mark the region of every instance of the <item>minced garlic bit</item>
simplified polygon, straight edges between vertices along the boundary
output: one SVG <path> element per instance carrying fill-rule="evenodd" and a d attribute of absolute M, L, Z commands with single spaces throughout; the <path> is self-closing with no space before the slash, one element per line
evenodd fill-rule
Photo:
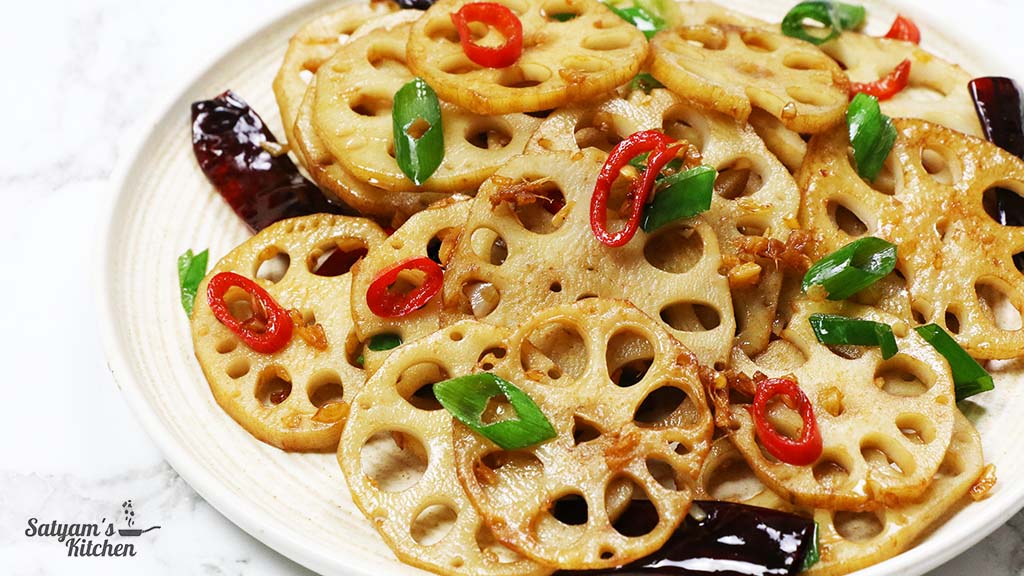
<path fill-rule="evenodd" d="M 969 494 L 974 501 L 979 501 L 988 497 L 992 489 L 995 485 L 997 481 L 995 464 L 988 464 L 984 468 L 980 477 L 970 489 Z"/>

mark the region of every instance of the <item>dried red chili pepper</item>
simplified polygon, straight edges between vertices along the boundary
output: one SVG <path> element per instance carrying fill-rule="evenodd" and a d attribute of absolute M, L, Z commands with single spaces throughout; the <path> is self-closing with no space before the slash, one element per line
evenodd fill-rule
<path fill-rule="evenodd" d="M 811 403 L 795 381 L 783 378 L 772 378 L 758 382 L 751 412 L 754 420 L 756 435 L 766 450 L 781 461 L 796 466 L 808 465 L 816 461 L 822 453 L 822 440 Z M 778 433 L 767 418 L 767 405 L 770 400 L 781 395 L 791 400 L 799 411 L 803 422 L 800 439 L 795 440 L 791 439 Z"/>
<path fill-rule="evenodd" d="M 902 15 L 897 15 L 890 29 L 885 36 L 886 38 L 910 42 L 916 44 L 920 43 L 921 36 L 920 31 L 916 24 L 910 19 Z"/>
<path fill-rule="evenodd" d="M 284 348 L 292 338 L 293 324 L 288 312 L 274 300 L 272 296 L 252 280 L 232 272 L 221 272 L 209 280 L 207 291 L 207 299 L 214 316 L 253 350 L 260 353 L 271 354 Z M 232 315 L 225 300 L 225 296 L 230 289 L 235 287 L 240 288 L 252 297 L 255 305 L 254 318 L 261 313 L 265 318 L 265 328 L 261 330 L 253 329 L 251 321 L 240 321 Z"/>
<path fill-rule="evenodd" d="M 519 58 L 522 52 L 523 35 L 522 24 L 517 15 L 504 5 L 492 2 L 476 2 L 463 5 L 457 12 L 450 14 L 451 19 L 458 31 L 463 51 L 470 60 L 481 66 L 493 68 L 502 68 L 514 64 Z M 499 46 L 489 47 L 476 44 L 469 26 L 469 22 L 479 22 L 494 28 L 504 36 L 506 42 Z"/>
<path fill-rule="evenodd" d="M 607 158 L 598 177 L 592 197 L 590 214 L 592 230 L 599 241 L 610 247 L 619 247 L 628 243 L 633 237 L 639 227 L 644 205 L 654 185 L 655 179 L 667 163 L 673 159 L 679 147 L 670 145 L 673 141 L 668 135 L 652 130 L 636 132 L 615 146 Z M 634 180 L 630 186 L 628 194 L 629 205 L 629 215 L 622 229 L 614 233 L 607 230 L 607 203 L 612 187 L 620 172 L 632 159 L 645 153 L 649 153 L 647 166 L 642 175 Z"/>
<path fill-rule="evenodd" d="M 437 263 L 426 257 L 415 257 L 399 263 L 381 272 L 373 281 L 367 289 L 366 300 L 369 309 L 377 316 L 387 318 L 403 317 L 426 305 L 440 290 L 443 280 L 443 272 Z M 400 273 L 407 270 L 418 270 L 426 275 L 422 284 L 405 294 L 393 294 L 387 289 L 398 280 Z"/>
<path fill-rule="evenodd" d="M 888 100 L 906 88 L 909 80 L 909 76 L 911 68 L 911 61 L 907 59 L 898 64 L 888 75 L 876 81 L 868 83 L 851 83 L 850 92 L 851 97 L 859 93 L 863 93 L 875 97 L 880 101 Z"/>

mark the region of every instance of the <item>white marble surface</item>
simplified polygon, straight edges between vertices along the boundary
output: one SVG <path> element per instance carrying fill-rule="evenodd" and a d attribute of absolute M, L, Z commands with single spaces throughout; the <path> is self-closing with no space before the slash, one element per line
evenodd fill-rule
<path fill-rule="evenodd" d="M 0 110 L 4 110 L 8 136 L 0 141 L 0 244 L 6 248 L 9 274 L 0 288 L 6 330 L 0 331 L 0 345 L 5 371 L 0 398 L 0 574 L 303 574 L 307 572 L 238 529 L 203 501 L 166 463 L 127 410 L 108 372 L 98 340 L 92 290 L 96 229 L 112 188 L 108 179 L 123 150 L 123 134 L 139 127 L 154 104 L 165 100 L 196 72 L 197 62 L 205 62 L 269 18 L 301 3 L 297 0 L 97 0 L 62 0 L 47 2 L 8 2 L 0 21 Z M 159 523 L 161 528 L 138 539 L 135 558 L 67 558 L 65 548 L 53 540 L 25 536 L 27 519 L 86 523 L 116 520 L 126 499 L 132 499 L 140 528 Z M 932 575 L 951 576 L 970 573 L 1000 576 L 1024 574 L 1024 515 L 1019 515 L 977 546 Z"/>

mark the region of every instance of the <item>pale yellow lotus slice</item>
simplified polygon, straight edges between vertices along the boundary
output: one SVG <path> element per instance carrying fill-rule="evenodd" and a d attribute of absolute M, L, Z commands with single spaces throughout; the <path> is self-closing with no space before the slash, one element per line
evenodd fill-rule
<path fill-rule="evenodd" d="M 414 73 L 424 78 L 443 99 L 481 114 L 500 114 L 548 110 L 568 104 L 598 98 L 630 80 L 636 75 L 647 56 L 647 41 L 641 32 L 595 0 L 498 0 L 520 18 L 523 30 L 523 53 L 513 65 L 503 68 L 487 68 L 474 63 L 465 55 L 450 15 L 472 0 L 439 0 L 414 27 L 408 43 L 409 64 Z M 476 43 L 483 46 L 497 46 L 503 39 L 498 32 L 490 30 Z M 552 17 L 558 14 L 575 16 L 564 23 Z"/>
<path fill-rule="evenodd" d="M 511 382 L 532 398 L 556 430 L 558 438 L 520 450 L 506 451 L 460 424 L 455 425 L 455 465 L 466 493 L 498 538 L 533 559 L 565 569 L 590 569 L 617 566 L 655 552 L 669 538 L 689 510 L 694 483 L 711 441 L 712 422 L 693 356 L 653 320 L 628 304 L 605 299 L 591 299 L 542 311 L 518 328 L 501 351 L 486 358 L 495 374 Z M 632 517 L 631 506 L 654 507 L 657 519 L 631 532 L 619 524 Z M 623 510 L 619 501 L 621 489 L 629 488 L 633 499 Z M 506 416 L 507 405 L 495 408 L 495 422 Z M 578 516 L 564 511 L 564 506 L 576 507 Z M 628 381 L 621 376 L 624 370 L 632 371 Z"/>
<path fill-rule="evenodd" d="M 859 177 L 851 163 L 847 133 L 843 127 L 813 139 L 798 180 L 804 192 L 801 220 L 806 227 L 817 229 L 821 237 L 820 250 L 825 253 L 838 249 L 858 237 L 871 234 L 899 245 L 897 269 L 907 281 L 913 321 L 942 325 L 974 358 L 1017 358 L 1024 349 L 1024 332 L 1021 328 L 1021 314 L 1024 309 L 1024 274 L 1014 266 L 1013 255 L 1024 252 L 1024 228 L 1002 226 L 989 214 L 998 186 L 1024 195 L 1024 162 L 992 144 L 922 120 L 899 119 L 894 122 L 899 135 L 880 177 L 871 185 Z"/>
<path fill-rule="evenodd" d="M 282 221 L 261 231 L 221 259 L 199 286 L 192 317 L 192 333 L 196 356 L 218 404 L 248 432 L 267 443 L 289 451 L 333 450 L 336 446 L 352 399 L 366 378 L 345 347 L 354 328 L 348 302 L 352 276 L 347 273 L 331 277 L 317 275 L 319 264 L 335 250 L 352 251 L 384 241 L 387 235 L 375 224 L 367 219 L 319 214 Z M 297 310 L 308 325 L 321 327 L 327 348 L 321 350 L 301 337 L 297 326 L 288 345 L 272 355 L 255 352 L 216 319 L 206 297 L 207 283 L 216 274 L 230 271 L 256 281 L 286 310 Z M 244 319 L 250 309 L 246 298 L 227 293 L 228 305 Z"/>

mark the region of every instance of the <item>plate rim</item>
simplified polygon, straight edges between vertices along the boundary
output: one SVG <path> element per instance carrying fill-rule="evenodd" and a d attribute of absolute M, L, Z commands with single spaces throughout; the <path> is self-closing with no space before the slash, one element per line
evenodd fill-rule
<path fill-rule="evenodd" d="M 183 74 L 183 86 L 153 104 L 140 123 L 118 141 L 123 152 L 109 178 L 110 190 L 104 198 L 93 246 L 95 256 L 100 265 L 94 274 L 91 287 L 98 310 L 99 337 L 112 380 L 125 399 L 131 413 L 179 476 L 209 504 L 232 523 L 263 544 L 301 566 L 321 574 L 343 573 L 364 576 L 378 576 L 361 565 L 348 562 L 304 541 L 290 527 L 255 509 L 246 507 L 244 499 L 221 483 L 190 455 L 186 446 L 179 443 L 141 392 L 122 340 L 125 335 L 112 298 L 113 285 L 111 271 L 116 230 L 114 225 L 123 209 L 123 198 L 129 194 L 128 179 L 147 162 L 143 155 L 165 125 L 174 123 L 191 102 L 188 96 L 200 82 L 253 38 L 276 27 L 283 21 L 321 5 L 341 6 L 361 0 L 322 1 L 308 0 L 292 5 L 284 5 L 252 25 L 238 31 L 222 44 L 225 48 L 210 53 L 193 74 Z M 853 576 L 921 575 L 952 560 L 1001 527 L 1024 507 L 1024 486 L 1017 491 L 1000 490 L 979 504 L 995 511 L 991 515 L 960 523 L 940 541 L 921 544 L 887 560 L 854 572 Z M 903 0 L 889 0 L 881 3 L 918 17 L 945 35 L 944 26 L 936 25 L 937 17 Z M 973 43 L 969 48 L 1009 74 L 1020 70 L 990 46 Z M 880 2 L 869 0 L 864 4 L 876 4 Z"/>

